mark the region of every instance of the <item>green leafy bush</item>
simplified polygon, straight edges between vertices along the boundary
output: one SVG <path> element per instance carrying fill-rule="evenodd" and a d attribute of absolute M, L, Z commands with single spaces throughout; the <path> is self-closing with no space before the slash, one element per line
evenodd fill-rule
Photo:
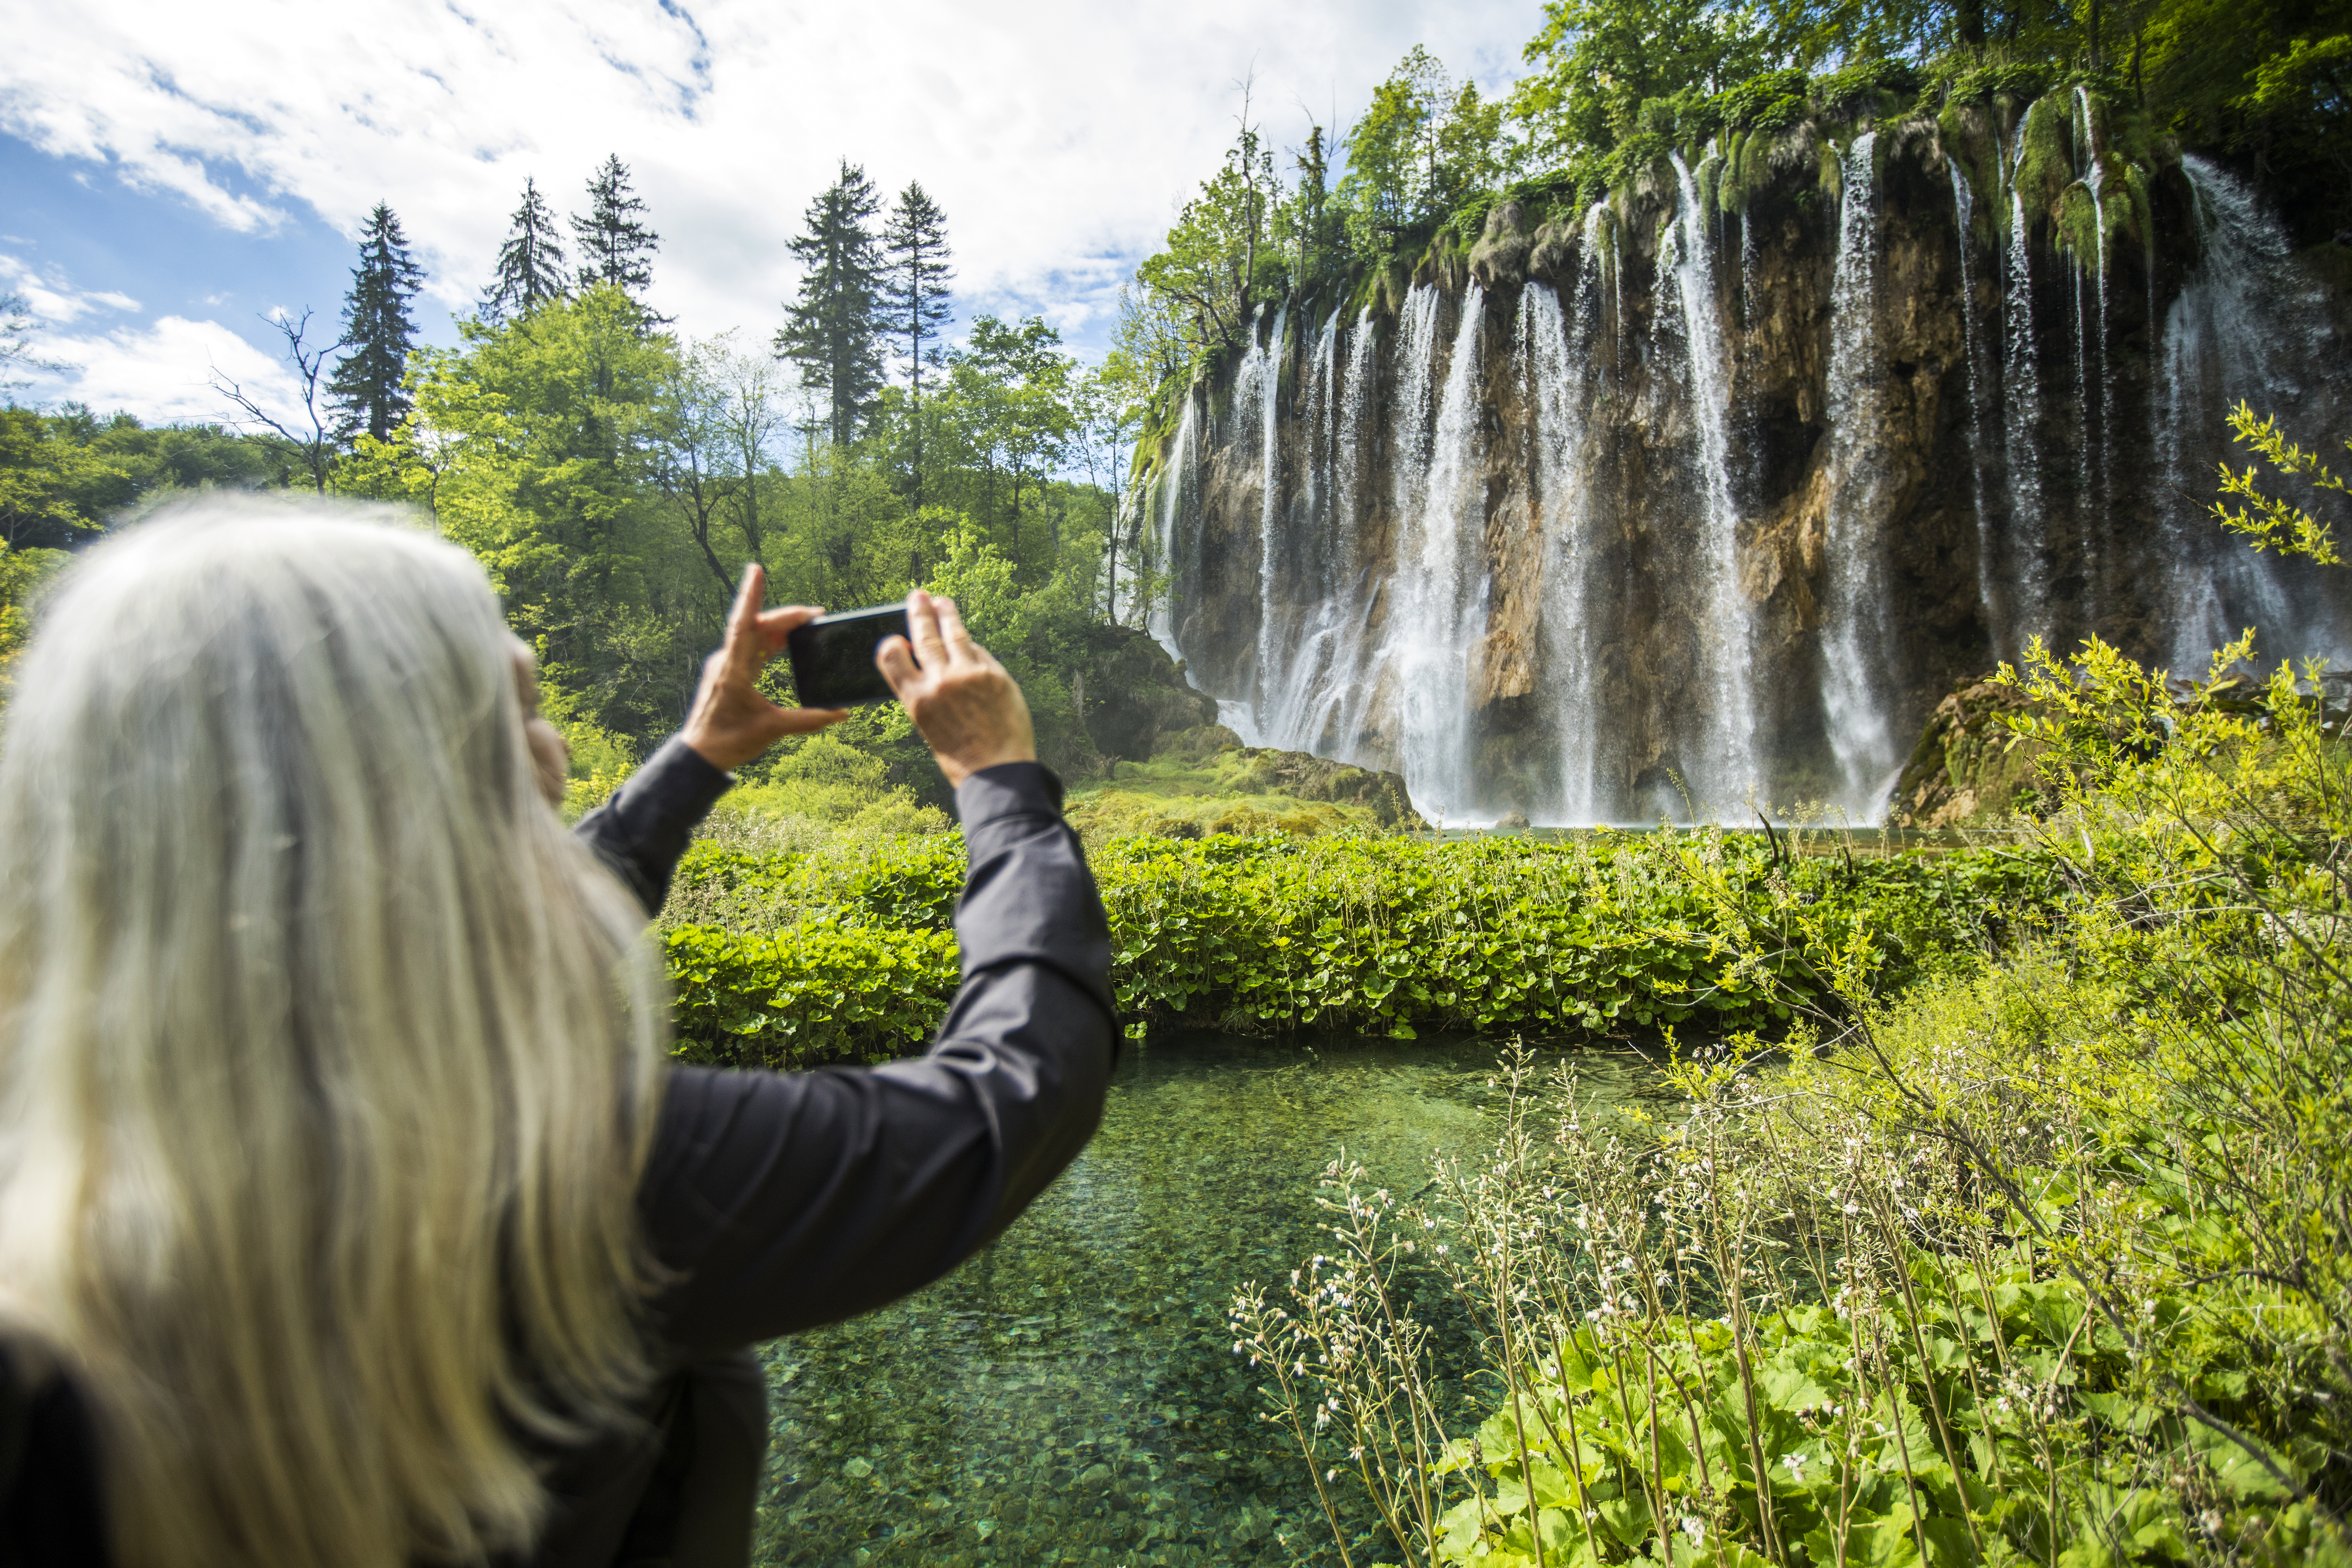
<path fill-rule="evenodd" d="M 891 930 L 817 922 L 798 927 L 781 939 L 695 926 L 676 927 L 666 933 L 665 947 L 675 999 L 676 1057 L 688 1062 L 791 1069 L 829 1062 L 880 1061 L 919 1051 L 942 1018 L 958 985 L 959 969 L 953 935 L 932 930 Z"/>
<path fill-rule="evenodd" d="M 1694 1021 L 1710 1031 L 1778 1027 L 1825 994 L 1840 953 L 1868 949 L 1866 986 L 1890 990 L 2032 927 L 2056 890 L 2042 866 L 1988 851 L 1867 858 L 1792 854 L 1760 836 L 1706 832 L 1608 836 L 1571 844 L 1503 837 L 1441 842 L 1398 838 L 1116 838 L 1093 856 L 1114 939 L 1113 988 L 1131 1034 L 1176 1021 L 1252 1034 L 1331 1028 L 1412 1038 L 1424 1028 L 1608 1036 Z M 698 843 L 680 863 L 671 917 L 681 924 L 761 931 L 781 950 L 809 931 L 828 943 L 843 930 L 946 932 L 964 870 L 958 836 L 885 842 L 860 857 L 751 852 Z M 1772 886 L 1805 921 L 1759 925 L 1727 910 L 1727 889 Z M 751 1041 L 753 1016 L 782 1026 L 783 1013 L 755 994 L 733 1013 L 728 1038 Z M 711 986 L 766 984 L 758 972 L 733 970 L 696 981 L 709 1006 Z M 823 1026 L 794 1024 L 795 1050 L 824 1057 Z"/>

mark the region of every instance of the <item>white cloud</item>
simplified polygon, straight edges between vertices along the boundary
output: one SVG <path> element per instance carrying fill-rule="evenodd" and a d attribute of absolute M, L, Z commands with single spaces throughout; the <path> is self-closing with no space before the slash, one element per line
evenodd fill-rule
<path fill-rule="evenodd" d="M 1255 69 L 1255 102 L 1278 145 L 1304 140 L 1307 104 L 1344 124 L 1407 47 L 1422 41 L 1460 73 L 1493 85 L 1515 70 L 1517 46 L 1539 21 L 1532 0 L 1455 0 L 1443 7 L 1389 0 L 1202 0 L 1177 9 L 1072 0 L 988 6 L 929 0 L 834 6 L 759 0 L 660 0 L 643 5 L 398 0 L 341 13 L 288 0 L 208 6 L 98 0 L 93 5 L 20 8 L 0 62 L 0 128 L 54 155 L 101 163 L 135 187 L 171 195 L 237 232 L 268 232 L 305 204 L 350 234 L 379 198 L 394 205 L 430 268 L 435 297 L 462 310 L 478 295 L 527 174 L 564 211 L 608 151 L 630 164 L 663 239 L 654 300 L 690 332 L 772 329 L 795 278 L 785 243 L 841 156 L 862 163 L 887 194 L 919 178 L 948 212 L 965 307 L 1047 313 L 1074 333 L 1099 331 L 1118 283 L 1232 136 L 1236 78 Z"/>
<path fill-rule="evenodd" d="M 0 253 L 0 292 L 14 293 L 24 299 L 29 314 L 38 321 L 55 324 L 69 323 L 98 310 L 117 312 L 139 310 L 139 301 L 117 291 L 76 289 L 55 269 L 43 272 L 16 256 Z"/>
<path fill-rule="evenodd" d="M 36 333 L 31 353 L 58 368 L 32 377 L 31 395 L 41 402 L 79 401 L 103 414 L 124 408 L 149 421 L 225 421 L 232 411 L 211 382 L 215 372 L 238 383 L 262 404 L 289 421 L 299 405 L 299 391 L 288 368 L 218 321 L 164 316 L 157 321 L 85 334 Z"/>

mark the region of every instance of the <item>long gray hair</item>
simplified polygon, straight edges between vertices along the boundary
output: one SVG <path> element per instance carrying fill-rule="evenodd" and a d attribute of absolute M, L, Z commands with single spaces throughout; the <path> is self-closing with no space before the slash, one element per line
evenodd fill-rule
<path fill-rule="evenodd" d="M 528 1544 L 545 1505 L 530 1449 L 616 1417 L 647 1375 L 638 1318 L 650 1269 L 635 1234 L 634 1194 L 660 1097 L 661 984 L 630 896 L 562 826 L 535 783 L 509 635 L 484 573 L 462 552 L 380 515 L 238 497 L 191 502 L 93 548 L 66 574 L 17 668 L 0 745 L 0 1310 L 58 1356 L 98 1413 L 108 1509 L 122 1563 L 404 1565 L 419 1557 L 466 1561 Z"/>

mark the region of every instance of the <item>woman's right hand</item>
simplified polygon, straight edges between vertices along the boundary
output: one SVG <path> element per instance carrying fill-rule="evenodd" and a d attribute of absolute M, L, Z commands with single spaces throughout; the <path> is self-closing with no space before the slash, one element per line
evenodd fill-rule
<path fill-rule="evenodd" d="M 971 639 L 952 600 L 917 589 L 909 593 L 906 608 L 911 639 L 891 637 L 877 648 L 877 664 L 927 742 L 951 787 L 959 786 L 971 773 L 1003 763 L 1036 760 L 1035 742 L 1030 713 L 1017 684 L 990 653 Z"/>

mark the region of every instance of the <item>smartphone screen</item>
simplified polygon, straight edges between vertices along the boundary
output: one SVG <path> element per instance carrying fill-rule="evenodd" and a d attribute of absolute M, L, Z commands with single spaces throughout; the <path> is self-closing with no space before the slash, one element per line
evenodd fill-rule
<path fill-rule="evenodd" d="M 890 700 L 894 694 L 874 661 L 877 646 L 890 636 L 906 636 L 908 628 L 903 604 L 872 607 L 825 616 L 801 626 L 789 635 L 787 646 L 798 703 L 807 708 L 842 708 Z"/>

